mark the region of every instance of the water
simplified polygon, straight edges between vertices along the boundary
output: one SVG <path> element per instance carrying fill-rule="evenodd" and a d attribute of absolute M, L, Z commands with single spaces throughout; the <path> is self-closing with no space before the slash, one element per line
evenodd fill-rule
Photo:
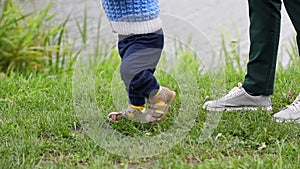
<path fill-rule="evenodd" d="M 249 48 L 249 33 L 248 29 L 249 25 L 247 1 L 229 0 L 224 1 L 220 0 L 190 0 L 186 1 L 170 0 L 160 0 L 162 15 L 172 16 L 174 20 L 163 20 L 168 29 L 166 32 L 173 32 L 184 35 L 189 33 L 192 37 L 196 37 L 201 31 L 204 35 L 197 38 L 207 38 L 207 40 L 203 39 L 197 39 L 205 44 L 208 40 L 212 44 L 216 52 L 220 51 L 221 45 L 221 33 L 227 30 L 231 38 L 234 41 L 240 40 L 241 52 L 241 57 L 247 61 L 247 57 Z M 99 19 L 102 19 L 102 27 L 105 27 L 105 33 L 106 35 L 110 34 L 109 26 L 105 17 L 99 0 L 90 0 L 86 1 L 80 0 L 52 0 L 53 4 L 53 10 L 57 15 L 57 20 L 65 18 L 67 14 L 72 13 L 71 21 L 68 26 L 71 30 L 71 36 L 77 38 L 81 37 L 76 29 L 75 19 L 76 17 L 79 21 L 83 19 L 84 11 L 84 7 L 86 6 L 88 10 L 88 28 L 89 32 L 96 32 Z M 288 58 L 285 49 L 291 39 L 294 38 L 295 32 L 284 8 L 283 7 L 282 16 L 282 23 L 281 38 L 279 50 L 280 53 L 279 60 L 286 63 Z M 189 32 L 189 25 L 192 25 L 199 30 L 196 32 Z M 178 20 L 185 21 L 179 24 L 175 21 L 178 16 Z M 40 3 L 47 3 L 47 1 L 40 1 Z M 208 57 L 211 54 L 207 53 Z M 185 22 L 189 24 L 184 24 Z"/>

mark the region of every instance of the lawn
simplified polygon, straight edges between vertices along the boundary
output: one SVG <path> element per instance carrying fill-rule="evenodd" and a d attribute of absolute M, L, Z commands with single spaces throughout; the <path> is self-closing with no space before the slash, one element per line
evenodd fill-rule
<path fill-rule="evenodd" d="M 273 105 L 273 112 L 260 111 L 256 112 L 244 111 L 215 113 L 202 110 L 201 106 L 205 100 L 211 99 L 211 89 L 219 85 L 213 84 L 215 77 L 211 74 L 198 74 L 193 65 L 189 65 L 193 83 L 188 87 L 179 84 L 177 79 L 187 74 L 186 70 L 181 68 L 178 77 L 159 69 L 155 74 L 162 85 L 170 87 L 177 92 L 177 96 L 165 121 L 154 125 L 149 125 L 123 120 L 115 124 L 109 124 L 104 117 L 111 111 L 126 107 L 126 95 L 118 75 L 119 57 L 112 57 L 103 61 L 96 66 L 90 66 L 88 70 L 93 72 L 94 81 L 91 88 L 94 93 L 96 109 L 86 109 L 92 111 L 78 111 L 82 107 L 77 104 L 93 103 L 84 99 L 86 95 L 75 88 L 83 90 L 87 81 L 78 81 L 73 77 L 78 77 L 76 70 L 51 73 L 13 73 L 1 76 L 0 85 L 0 168 L 141 168 L 264 168 L 300 168 L 300 150 L 299 133 L 300 125 L 296 123 L 276 123 L 272 121 L 272 115 L 294 99 L 300 90 L 299 84 L 300 78 L 299 74 L 300 70 L 297 61 L 284 69 L 279 65 L 275 87 L 275 93 L 272 97 Z M 227 91 L 243 80 L 244 72 L 239 72 L 229 66 L 222 72 L 226 75 L 224 87 Z M 184 64 L 191 64 L 194 59 L 183 56 Z M 211 129 L 203 130 L 211 123 Z M 149 144 L 149 140 L 154 140 L 153 144 Z M 82 112 L 89 117 L 82 116 Z M 124 140 L 112 140 L 119 138 Z M 142 141 L 135 139 L 140 137 Z M 213 122 L 214 118 L 218 122 Z"/>

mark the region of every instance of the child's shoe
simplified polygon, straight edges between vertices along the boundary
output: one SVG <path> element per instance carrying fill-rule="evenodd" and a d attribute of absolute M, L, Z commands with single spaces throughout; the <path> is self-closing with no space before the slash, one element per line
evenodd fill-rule
<path fill-rule="evenodd" d="M 133 121 L 141 122 L 145 122 L 146 111 L 144 106 L 139 106 L 129 105 L 127 109 L 119 112 L 112 112 L 109 114 L 108 114 L 107 118 L 110 122 L 114 123 L 118 121 L 123 118 L 125 118 L 129 119 Z"/>
<path fill-rule="evenodd" d="M 165 87 L 161 87 L 155 95 L 149 98 L 149 104 L 150 102 L 148 113 L 147 111 L 146 121 L 149 123 L 157 123 L 163 120 L 166 116 L 166 115 L 171 103 L 174 101 L 176 94 L 175 92 Z"/>

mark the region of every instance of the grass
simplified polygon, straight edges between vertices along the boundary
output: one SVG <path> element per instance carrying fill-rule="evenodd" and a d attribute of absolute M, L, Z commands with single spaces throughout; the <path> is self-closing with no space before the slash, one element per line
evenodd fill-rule
<path fill-rule="evenodd" d="M 223 113 L 220 123 L 214 130 L 211 136 L 204 142 L 199 140 L 202 134 L 203 124 L 208 114 L 198 106 L 198 112 L 195 118 L 195 124 L 184 138 L 168 151 L 151 157 L 139 158 L 129 158 L 116 155 L 105 150 L 83 131 L 82 124 L 75 113 L 72 92 L 72 80 L 73 72 L 24 74 L 13 73 L 9 76 L 2 76 L 0 82 L 0 168 L 192 168 L 298 168 L 300 164 L 299 124 L 292 123 L 278 124 L 271 120 L 272 114 L 291 102 L 296 96 L 300 90 L 298 83 L 300 80 L 298 63 L 296 60 L 295 63 L 284 69 L 279 67 L 277 72 L 276 93 L 272 96 L 274 111 L 270 112 L 260 111 L 256 112 L 246 111 L 240 111 L 229 113 Z M 150 138 L 160 134 L 173 127 L 172 125 L 176 122 L 183 99 L 176 81 L 172 76 L 163 71 L 158 71 L 156 75 L 161 84 L 169 86 L 179 93 L 166 120 L 160 124 L 151 126 L 125 121 L 109 126 L 120 132 L 124 136 L 144 136 L 147 132 Z M 100 112 L 99 120 L 104 120 L 104 116 L 110 111 L 116 110 L 118 106 L 112 106 L 114 102 L 110 89 L 114 74 L 119 64 L 119 57 L 115 56 L 103 61 L 94 71 L 96 79 L 95 83 L 97 102 Z M 205 101 L 213 84 L 209 82 L 212 76 L 203 75 L 198 77 L 196 71 L 192 73 L 196 80 L 198 91 L 194 96 L 196 104 L 200 105 Z M 243 72 L 234 72 L 229 66 L 226 79 L 226 88 L 230 89 L 243 79 Z M 189 63 L 188 55 L 183 55 L 182 59 Z M 118 88 L 119 92 L 124 89 Z"/>

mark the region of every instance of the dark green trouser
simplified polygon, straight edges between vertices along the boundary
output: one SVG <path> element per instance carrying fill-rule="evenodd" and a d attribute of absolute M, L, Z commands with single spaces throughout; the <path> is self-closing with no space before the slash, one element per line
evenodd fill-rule
<path fill-rule="evenodd" d="M 247 90 L 253 93 L 264 95 L 271 95 L 273 94 L 275 75 L 276 63 L 278 51 L 279 38 L 280 34 L 281 10 L 281 0 L 248 0 L 249 5 L 250 27 L 250 46 L 249 61 L 247 67 L 247 74 L 244 81 L 243 87 Z M 283 0 L 285 6 L 291 20 L 297 33 L 298 50 L 300 53 L 300 0 Z"/>

